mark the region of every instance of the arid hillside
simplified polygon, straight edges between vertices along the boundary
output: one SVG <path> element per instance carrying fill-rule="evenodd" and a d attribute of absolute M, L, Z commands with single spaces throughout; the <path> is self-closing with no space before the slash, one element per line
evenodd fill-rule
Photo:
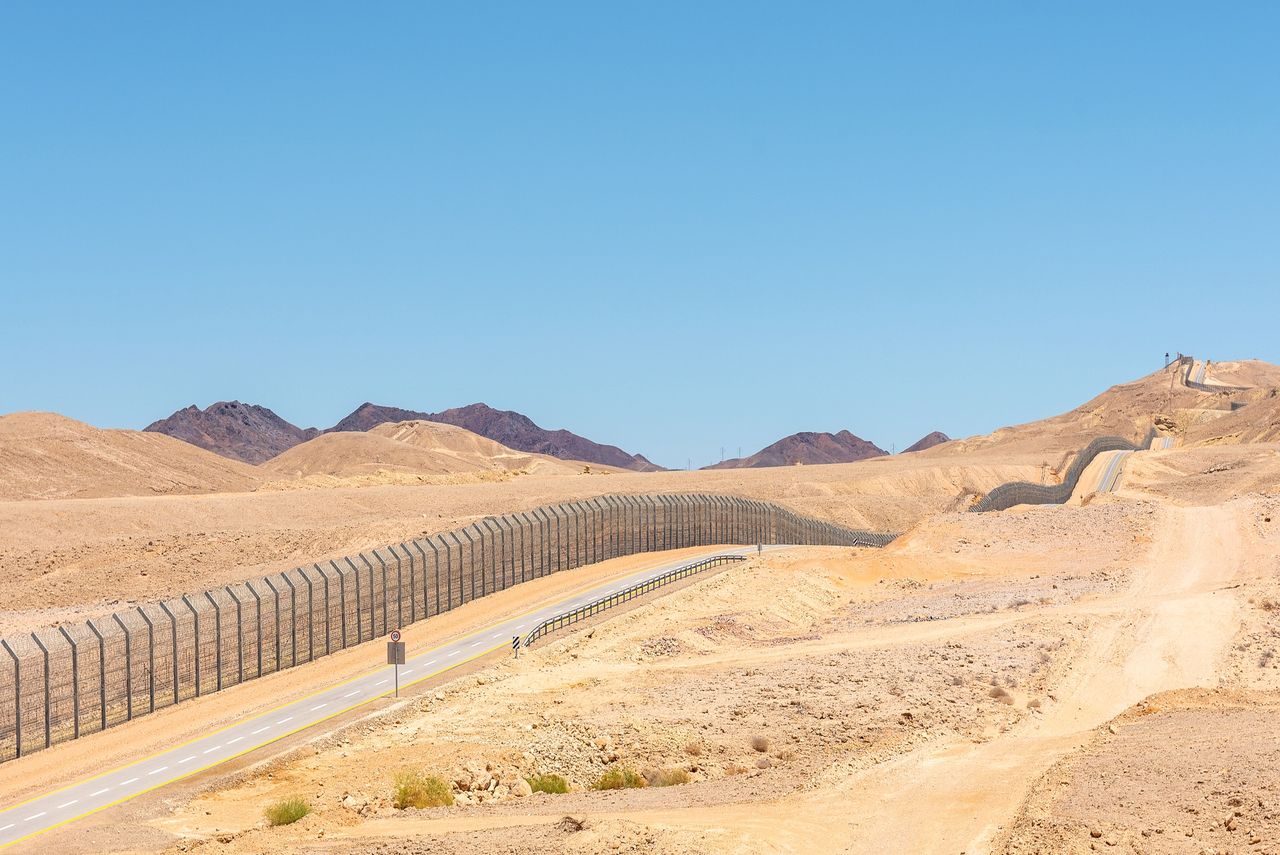
<path fill-rule="evenodd" d="M 395 423 L 383 423 L 365 432 L 342 432 L 328 433 L 291 448 L 263 465 L 264 469 L 306 485 L 446 483 L 439 479 L 460 476 L 466 478 L 520 474 L 568 475 L 581 473 L 585 464 L 568 462 L 546 456 L 519 452 L 466 430 L 442 423 L 418 420 Z"/>
<path fill-rule="evenodd" d="M 1185 365 L 1178 363 L 1128 383 L 1113 386 L 1089 401 L 1059 416 L 999 429 L 992 433 L 956 440 L 923 453 L 932 456 L 964 455 L 978 450 L 1041 453 L 1056 466 L 1063 456 L 1081 448 L 1098 435 L 1116 435 L 1137 441 L 1154 425 L 1165 435 L 1182 440 L 1199 426 L 1229 414 L 1233 404 L 1247 404 L 1269 398 L 1280 385 L 1280 366 L 1258 361 L 1214 363 L 1211 376 L 1247 387 L 1238 391 L 1206 392 L 1189 388 L 1184 384 Z M 1261 418 L 1260 409 L 1239 418 L 1245 424 Z"/>
<path fill-rule="evenodd" d="M 0 417 L 0 500 L 69 499 L 109 496 L 153 496 L 212 493 L 251 490 L 263 481 L 261 473 L 255 468 L 161 434 L 122 430 L 103 430 L 53 413 L 16 413 Z"/>

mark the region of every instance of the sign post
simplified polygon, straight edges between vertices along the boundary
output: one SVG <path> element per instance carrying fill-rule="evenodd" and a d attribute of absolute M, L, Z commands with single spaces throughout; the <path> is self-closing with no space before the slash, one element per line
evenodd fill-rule
<path fill-rule="evenodd" d="M 390 635 L 391 640 L 387 643 L 387 664 L 394 665 L 395 677 L 395 697 L 398 697 L 398 688 L 399 686 L 398 675 L 399 666 L 405 664 L 406 659 L 405 652 L 405 643 L 401 641 L 401 634 L 399 630 L 394 630 Z"/>
<path fill-rule="evenodd" d="M 518 659 L 521 645 L 521 641 L 519 635 L 513 636 L 512 647 L 515 653 L 515 658 Z"/>

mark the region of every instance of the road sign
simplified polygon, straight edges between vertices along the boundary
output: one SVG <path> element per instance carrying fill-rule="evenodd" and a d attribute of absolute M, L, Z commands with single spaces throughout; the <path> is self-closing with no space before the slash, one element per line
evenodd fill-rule
<path fill-rule="evenodd" d="M 406 661 L 406 646 L 404 642 L 392 641 L 387 644 L 387 664 L 394 665 L 403 665 Z"/>
<path fill-rule="evenodd" d="M 521 640 L 519 636 L 513 636 L 512 647 L 515 653 L 516 658 L 519 658 L 519 653 L 521 645 Z"/>
<path fill-rule="evenodd" d="M 391 642 L 399 642 L 401 639 L 401 632 L 398 630 L 393 630 L 390 635 Z"/>
<path fill-rule="evenodd" d="M 404 642 L 396 640 L 400 634 L 398 631 L 393 631 L 392 636 L 393 640 L 388 642 L 387 647 L 387 664 L 395 666 L 395 696 L 398 697 L 398 672 L 399 666 L 405 664 L 406 658 L 405 648 L 406 646 Z"/>

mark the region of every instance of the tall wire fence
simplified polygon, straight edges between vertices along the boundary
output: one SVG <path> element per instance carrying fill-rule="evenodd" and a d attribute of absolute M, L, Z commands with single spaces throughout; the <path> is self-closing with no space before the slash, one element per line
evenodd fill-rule
<path fill-rule="evenodd" d="M 207 694 L 314 660 L 531 579 L 624 555 L 714 544 L 803 544 L 883 547 L 897 535 L 853 530 L 797 514 L 774 503 L 704 494 L 606 496 L 539 507 L 531 511 L 485 518 L 462 528 L 115 613 L 107 617 L 0 640 L 0 760 L 9 760 Z"/>
<path fill-rule="evenodd" d="M 1137 443 L 1118 436 L 1107 436 L 1095 438 L 1074 458 L 1061 483 L 1047 485 L 1028 482 L 1008 482 L 993 489 L 977 503 L 970 508 L 971 513 L 1004 510 L 1018 505 L 1065 504 L 1073 494 L 1084 471 L 1100 454 L 1113 451 L 1132 451 L 1150 447 L 1157 438 L 1157 433 L 1153 426 Z"/>

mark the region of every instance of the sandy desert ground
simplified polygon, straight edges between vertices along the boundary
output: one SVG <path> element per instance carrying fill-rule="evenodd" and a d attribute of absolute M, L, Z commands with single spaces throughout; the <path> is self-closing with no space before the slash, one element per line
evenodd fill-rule
<path fill-rule="evenodd" d="M 1084 506 L 1030 508 L 992 515 L 934 514 L 884 551 L 805 547 L 750 561 L 535 648 L 518 661 L 504 658 L 260 762 L 122 809 L 79 840 L 126 852 L 775 852 L 1280 852 L 1280 656 L 1280 497 L 1234 487 L 1241 477 L 1280 482 L 1280 445 L 1144 453 L 1119 495 L 1096 495 Z M 390 804 L 394 775 L 404 769 L 424 770 L 452 783 L 456 807 L 398 811 Z M 689 783 L 601 793 L 588 788 L 606 769 L 623 764 L 657 778 L 682 769 Z M 293 794 L 309 799 L 313 813 L 288 827 L 266 828 L 263 807 Z M 519 795 L 525 775 L 562 774 L 574 788 L 567 795 Z"/>
<path fill-rule="evenodd" d="M 18 846 L 17 852 L 419 853 L 760 852 L 905 853 L 1280 853 L 1280 443 L 1269 441 L 1275 398 L 1266 388 L 1226 393 L 1168 389 L 1160 374 L 1118 387 L 1066 415 L 905 456 L 846 465 L 687 473 L 547 472 L 463 483 L 255 489 L 198 494 L 0 502 L 0 557 L 21 576 L 2 617 L 9 627 L 39 625 L 113 606 L 123 589 L 139 600 L 437 530 L 489 513 L 604 492 L 691 490 L 757 496 L 850 525 L 906 531 L 885 550 L 795 547 L 733 566 L 539 644 L 518 660 L 498 655 L 337 722 Z M 0 767 L 0 797 L 18 800 L 68 772 L 88 774 L 367 667 L 359 647 L 315 668 L 303 667 Z M 1056 478 L 1076 432 L 1117 432 L 1146 411 L 1178 445 L 1127 456 L 1117 492 L 1098 494 L 1092 468 L 1069 505 L 966 514 L 972 497 L 1005 480 Z M 653 556 L 635 556 L 519 586 L 428 623 L 414 643 L 422 646 L 640 565 Z M 441 777 L 455 796 L 454 807 L 398 810 L 392 802 L 395 775 L 408 769 Z M 307 799 L 313 812 L 290 826 L 268 827 L 263 808 L 292 795 Z M 650 786 L 612 791 L 591 788 L 608 769 L 640 772 Z M 1229 362 L 1219 382 L 1273 381 L 1272 366 Z M 527 794 L 526 777 L 552 773 L 568 780 L 567 794 Z"/>

